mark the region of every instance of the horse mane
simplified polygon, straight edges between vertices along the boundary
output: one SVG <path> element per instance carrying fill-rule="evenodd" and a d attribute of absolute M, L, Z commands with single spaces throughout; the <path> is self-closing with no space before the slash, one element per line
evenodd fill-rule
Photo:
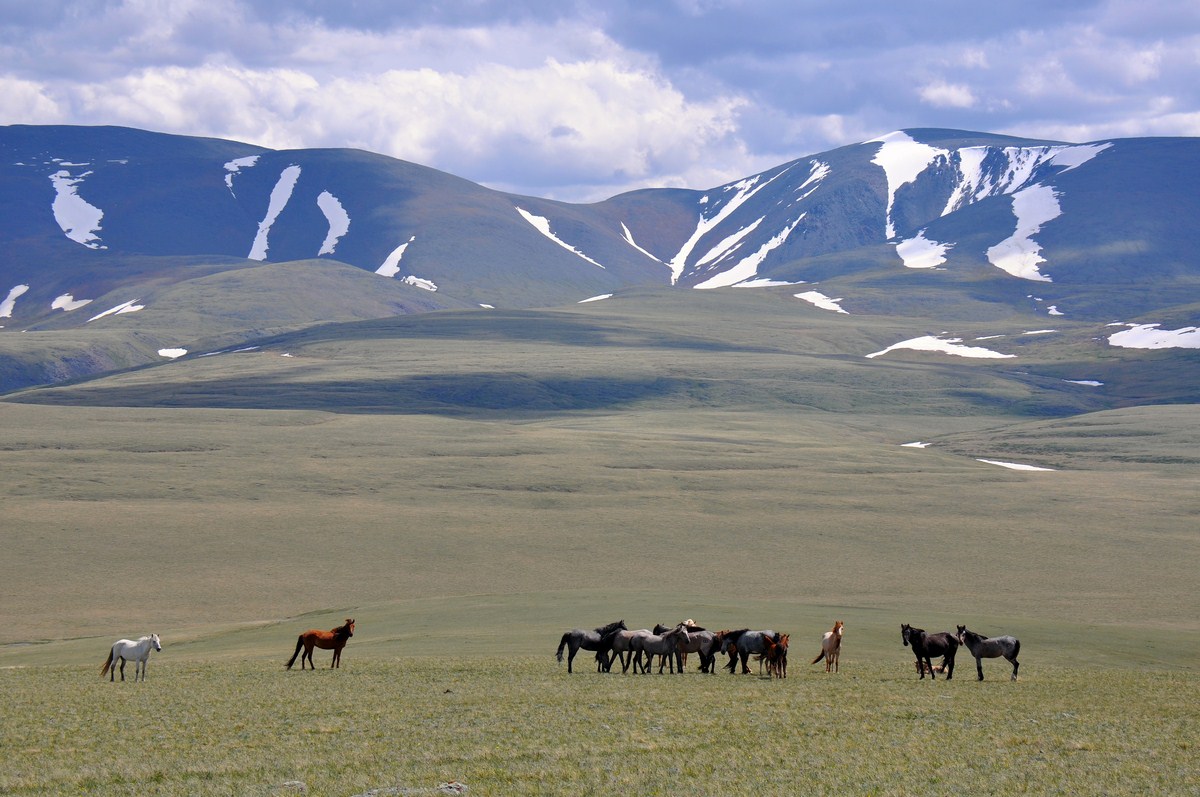
<path fill-rule="evenodd" d="M 723 636 L 722 638 L 726 640 L 735 641 L 750 630 L 748 627 L 740 629 L 720 632 Z"/>
<path fill-rule="evenodd" d="M 625 622 L 623 619 L 604 626 L 598 627 L 594 629 L 595 633 L 596 633 L 603 637 L 615 631 L 626 629 Z"/>

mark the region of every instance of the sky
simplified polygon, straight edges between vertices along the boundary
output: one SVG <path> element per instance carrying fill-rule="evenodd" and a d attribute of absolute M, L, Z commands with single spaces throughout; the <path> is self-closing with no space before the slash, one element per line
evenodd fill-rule
<path fill-rule="evenodd" d="M 778 0 L 465 0 L 424 4 L 373 0 L 0 0 L 0 124 L 122 125 L 163 132 L 233 139 L 276 149 L 352 146 L 430 166 L 500 190 L 583 203 L 644 187 L 712 188 L 783 163 L 906 128 L 943 127 L 1079 143 L 1117 137 L 1200 135 L 1200 3 L 1190 0 L 1011 0 L 1006 3 Z"/>

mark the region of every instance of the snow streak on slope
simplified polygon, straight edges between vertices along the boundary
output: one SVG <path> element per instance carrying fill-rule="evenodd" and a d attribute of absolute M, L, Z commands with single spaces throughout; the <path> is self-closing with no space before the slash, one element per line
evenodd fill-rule
<path fill-rule="evenodd" d="M 328 191 L 322 191 L 317 200 L 317 204 L 325 216 L 329 226 L 327 235 L 319 251 L 318 256 L 328 254 L 332 255 L 340 238 L 347 233 L 350 225 L 350 219 L 340 201 Z"/>
<path fill-rule="evenodd" d="M 90 318 L 87 323 L 103 318 L 110 315 L 115 315 L 136 312 L 144 309 L 144 305 L 137 304 L 137 300 L 131 300 L 105 311 Z"/>
<path fill-rule="evenodd" d="M 654 260 L 661 263 L 661 259 L 655 256 L 637 244 L 627 226 L 622 222 L 621 224 L 623 236 L 627 243 L 640 252 Z"/>
<path fill-rule="evenodd" d="M 921 351 L 935 351 L 957 356 L 972 358 L 1012 358 L 1016 355 L 1003 354 L 981 347 L 975 347 L 962 345 L 962 338 L 942 338 L 934 336 L 924 336 L 907 340 L 892 345 L 881 351 L 866 355 L 868 359 L 875 358 L 896 350 L 905 349 Z"/>
<path fill-rule="evenodd" d="M 56 193 L 52 206 L 52 210 L 56 221 L 66 237 L 89 248 L 96 249 L 105 249 L 96 233 L 100 230 L 100 223 L 104 212 L 82 199 L 77 192 L 77 188 L 84 178 L 92 174 L 90 170 L 74 178 L 69 171 L 63 169 L 49 176 Z"/>
<path fill-rule="evenodd" d="M 958 159 L 959 180 L 942 213 L 943 216 L 988 197 L 1014 193 L 1027 185 L 1039 168 L 1047 165 L 1064 167 L 1060 174 L 1084 164 L 1111 146 L 1106 143 L 1095 145 L 1078 145 L 1027 147 L 967 147 L 954 151 Z"/>
<path fill-rule="evenodd" d="M 761 174 L 732 184 L 721 189 L 725 192 L 734 191 L 734 195 L 726 202 L 714 216 L 706 218 L 702 212 L 694 232 L 668 264 L 672 270 L 671 285 L 675 285 L 686 267 L 688 258 L 700 239 L 727 218 L 739 207 L 779 176 L 774 177 L 760 184 Z M 701 204 L 707 204 L 709 198 L 707 195 L 701 199 Z"/>
<path fill-rule="evenodd" d="M 745 258 L 733 267 L 693 287 L 697 289 L 707 289 L 730 286 L 757 276 L 757 269 L 771 252 L 783 243 L 804 218 L 806 214 L 802 213 L 794 222 L 761 246 L 758 251 Z"/>
<path fill-rule="evenodd" d="M 1014 276 L 1035 281 L 1051 281 L 1049 277 L 1040 273 L 1037 266 L 1045 260 L 1041 255 L 1041 248 L 1031 237 L 1041 230 L 1043 224 L 1061 215 L 1061 208 L 1057 200 L 1058 194 L 1049 186 L 1035 185 L 1012 194 L 1013 211 L 1017 218 L 1017 226 L 1013 235 L 988 249 L 987 256 L 992 264 Z"/>
<path fill-rule="evenodd" d="M 749 225 L 738 230 L 716 245 L 700 260 L 696 263 L 696 267 L 704 266 L 718 261 L 730 255 L 742 242 L 752 232 L 763 222 L 765 218 L 759 218 Z"/>
<path fill-rule="evenodd" d="M 881 147 L 871 160 L 885 170 L 888 186 L 888 193 L 886 209 L 886 239 L 892 239 L 895 235 L 892 213 L 896 192 L 905 184 L 913 181 L 939 156 L 948 155 L 947 151 L 917 142 L 906 133 L 899 130 L 865 143 L 880 143 Z"/>
<path fill-rule="evenodd" d="M 531 225 L 546 237 L 555 243 L 588 262 L 601 268 L 605 267 L 579 250 L 558 238 L 551 230 L 549 220 L 531 213 L 519 207 L 515 207 L 520 215 Z"/>
<path fill-rule="evenodd" d="M 250 252 L 246 258 L 261 261 L 265 260 L 268 248 L 268 236 L 271 227 L 290 199 L 301 172 L 299 165 L 291 165 L 284 169 L 271 193 L 267 213 L 259 224 L 257 233 Z"/>
<path fill-rule="evenodd" d="M 801 201 L 809 196 L 818 188 L 820 184 L 832 171 L 830 166 L 823 162 L 814 160 L 810 162 L 810 174 L 806 181 L 797 188 L 795 193 L 802 194 L 792 203 Z"/>
<path fill-rule="evenodd" d="M 798 298 L 810 303 L 819 308 L 842 314 L 849 314 L 838 304 L 844 299 L 840 298 L 836 299 L 831 298 L 820 292 L 813 290 L 793 295 Z"/>
<path fill-rule="evenodd" d="M 16 299 L 29 290 L 30 285 L 21 284 L 13 287 L 4 300 L 0 301 L 0 318 L 11 318 L 15 305 Z"/>
<path fill-rule="evenodd" d="M 380 267 L 374 273 L 387 277 L 395 277 L 399 272 L 399 264 L 408 246 L 414 241 L 416 236 L 414 234 L 408 241 L 396 247 L 388 256 Z"/>

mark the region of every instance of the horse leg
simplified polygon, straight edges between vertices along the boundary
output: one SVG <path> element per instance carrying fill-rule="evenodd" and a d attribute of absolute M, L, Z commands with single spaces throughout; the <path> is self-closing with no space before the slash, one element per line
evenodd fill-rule
<path fill-rule="evenodd" d="M 120 657 L 120 671 L 121 679 L 124 683 L 125 679 L 124 670 L 125 668 L 126 660 L 124 657 Z"/>
<path fill-rule="evenodd" d="M 979 682 L 984 680 L 984 676 L 982 668 L 982 657 L 976 655 L 977 670 L 978 678 Z"/>
<path fill-rule="evenodd" d="M 1016 681 L 1018 673 L 1019 666 L 1019 662 L 1015 655 L 1010 660 L 1013 666 L 1013 671 L 1011 677 L 1011 681 Z"/>
<path fill-rule="evenodd" d="M 920 672 L 920 679 L 924 680 L 926 671 L 928 671 L 931 679 L 936 681 L 936 676 L 933 669 L 930 657 L 927 655 L 923 657 L 918 657 L 917 661 Z"/>
<path fill-rule="evenodd" d="M 578 647 L 571 643 L 568 644 L 568 672 L 569 674 L 573 672 L 573 661 L 578 651 Z"/>

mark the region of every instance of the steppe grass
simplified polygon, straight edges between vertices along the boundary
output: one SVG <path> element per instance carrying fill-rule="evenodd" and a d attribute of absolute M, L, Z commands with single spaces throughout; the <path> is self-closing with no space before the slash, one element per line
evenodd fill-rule
<path fill-rule="evenodd" d="M 287 671 L 275 659 L 179 663 L 153 660 L 146 683 L 110 683 L 89 666 L 0 669 L 1 793 L 15 795 L 283 795 L 339 795 L 434 794 L 439 784 L 458 782 L 477 795 L 640 793 L 709 795 L 726 794 L 897 795 L 918 793 L 1172 795 L 1195 793 L 1200 777 L 1195 741 L 1200 727 L 1200 675 L 1194 672 L 1042 668 L 1014 683 L 997 667 L 979 684 L 967 665 L 953 681 L 919 681 L 905 655 L 887 664 L 844 659 L 841 674 L 828 675 L 795 654 L 787 680 L 690 672 L 680 676 L 597 674 L 585 665 L 572 675 L 546 658 L 353 658 L 341 670 Z"/>

